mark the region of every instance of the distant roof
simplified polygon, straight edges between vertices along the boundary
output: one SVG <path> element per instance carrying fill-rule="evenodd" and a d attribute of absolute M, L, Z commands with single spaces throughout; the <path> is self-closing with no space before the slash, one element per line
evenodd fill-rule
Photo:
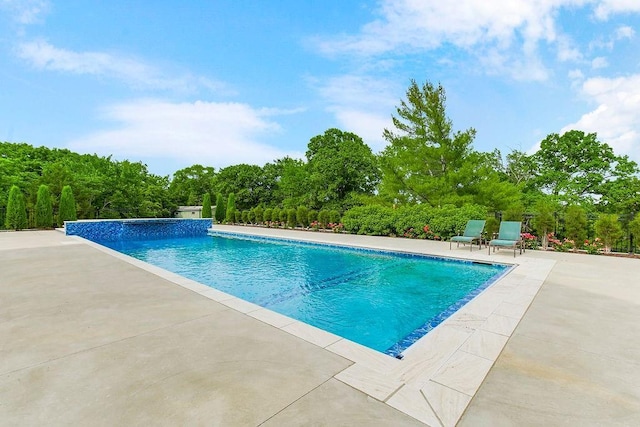
<path fill-rule="evenodd" d="M 178 211 L 198 211 L 202 210 L 202 206 L 178 206 Z"/>

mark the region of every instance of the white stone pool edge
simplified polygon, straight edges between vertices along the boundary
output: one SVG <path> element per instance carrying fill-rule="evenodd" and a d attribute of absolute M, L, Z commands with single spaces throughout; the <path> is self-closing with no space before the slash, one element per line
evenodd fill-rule
<path fill-rule="evenodd" d="M 404 358 L 399 360 L 322 330 L 251 303 L 84 239 L 91 246 L 231 308 L 341 356 L 353 362 L 351 366 L 337 374 L 335 378 L 431 426 L 454 426 L 459 419 L 502 350 L 554 265 L 556 261 L 519 255 L 514 260 L 512 251 L 505 250 L 489 255 L 487 249 L 469 251 L 469 246 L 449 249 L 449 244 L 444 242 L 390 238 L 237 226 L 216 226 L 216 230 L 236 233 L 369 248 L 383 250 L 410 252 L 478 261 L 514 264 L 515 268 L 492 285 L 404 352 Z"/>

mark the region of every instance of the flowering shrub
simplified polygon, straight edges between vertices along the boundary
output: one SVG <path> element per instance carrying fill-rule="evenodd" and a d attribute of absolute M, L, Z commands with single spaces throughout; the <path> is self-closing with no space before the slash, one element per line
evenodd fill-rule
<path fill-rule="evenodd" d="M 317 220 L 312 222 L 311 221 L 310 226 L 311 230 L 316 231 L 318 231 L 320 227 L 320 224 Z"/>
<path fill-rule="evenodd" d="M 328 226 L 328 228 L 332 230 L 335 233 L 339 233 L 343 231 L 344 229 L 344 225 L 341 223 L 329 223 Z"/>
<path fill-rule="evenodd" d="M 521 237 L 523 239 L 524 243 L 526 249 L 534 249 L 534 250 L 538 248 L 538 241 L 536 236 L 530 233 L 523 233 L 522 232 Z"/>
<path fill-rule="evenodd" d="M 589 241 L 587 238 L 584 242 L 584 249 L 590 254 L 599 254 L 603 250 L 604 246 L 603 242 L 598 238 L 596 238 L 592 241 Z"/>
<path fill-rule="evenodd" d="M 423 227 L 423 231 L 425 235 L 425 238 L 431 240 L 440 240 L 440 236 L 434 232 L 428 224 Z"/>
<path fill-rule="evenodd" d="M 554 233 L 548 233 L 548 240 L 551 245 L 555 251 L 562 252 L 566 252 L 570 250 L 575 250 L 576 246 L 575 241 L 566 238 L 561 241 L 555 237 Z"/>
<path fill-rule="evenodd" d="M 403 233 L 403 237 L 408 238 L 417 238 L 418 236 L 418 234 L 413 227 L 412 227 L 408 229 Z"/>

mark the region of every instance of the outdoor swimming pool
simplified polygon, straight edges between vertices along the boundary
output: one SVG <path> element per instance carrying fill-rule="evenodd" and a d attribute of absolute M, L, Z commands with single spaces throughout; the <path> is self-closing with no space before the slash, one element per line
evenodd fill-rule
<path fill-rule="evenodd" d="M 320 328 L 389 355 L 397 356 L 505 273 L 511 266 L 496 264 L 485 264 L 417 255 L 348 248 L 275 239 L 232 236 L 202 236 L 186 238 L 98 242 L 105 246 L 277 312 Z"/>

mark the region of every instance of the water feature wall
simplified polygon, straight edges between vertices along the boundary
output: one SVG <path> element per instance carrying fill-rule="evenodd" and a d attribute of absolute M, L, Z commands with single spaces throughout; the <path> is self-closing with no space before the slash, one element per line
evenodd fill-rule
<path fill-rule="evenodd" d="M 132 240 L 197 236 L 207 235 L 207 230 L 212 226 L 211 218 L 197 219 L 165 218 L 155 218 L 153 219 L 131 219 L 109 220 L 89 220 L 65 221 L 65 235 L 76 235 L 92 241 L 107 241 Z"/>

